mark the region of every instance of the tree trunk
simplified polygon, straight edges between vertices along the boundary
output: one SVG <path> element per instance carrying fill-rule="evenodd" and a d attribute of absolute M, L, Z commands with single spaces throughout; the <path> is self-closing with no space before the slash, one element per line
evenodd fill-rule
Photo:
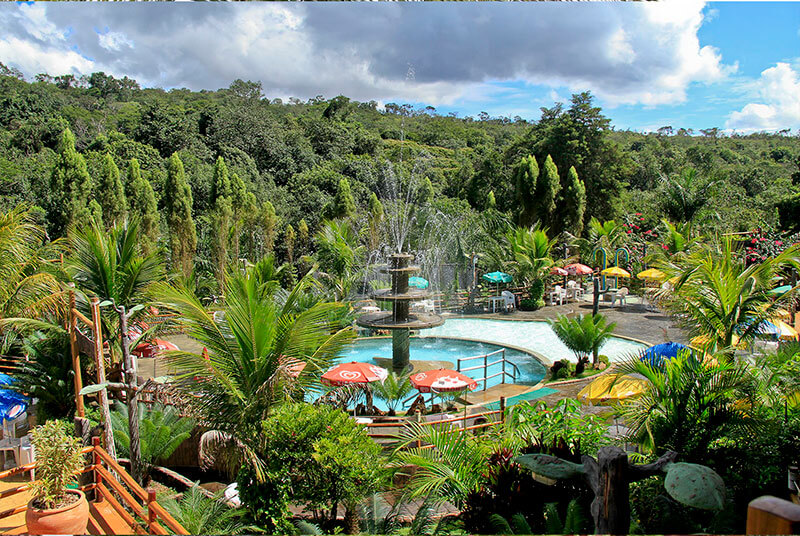
<path fill-rule="evenodd" d="M 126 391 L 126 399 L 128 411 L 128 418 L 130 445 L 129 445 L 131 468 L 131 473 L 134 479 L 141 484 L 143 483 L 139 426 L 139 414 L 137 390 L 137 374 L 135 361 L 130 352 L 130 341 L 128 335 L 128 317 L 123 306 L 118 309 L 120 317 L 120 324 L 125 382 L 128 387 Z"/>
<path fill-rule="evenodd" d="M 593 310 L 592 308 L 593 315 L 597 315 L 599 311 L 599 278 L 595 276 L 593 279 Z"/>
<path fill-rule="evenodd" d="M 590 486 L 595 494 L 594 499 L 591 504 L 591 511 L 594 521 L 596 534 L 628 534 L 630 525 L 628 458 L 626 452 L 617 447 L 603 447 L 598 452 L 596 461 L 590 457 L 584 456 L 583 460 Z"/>
<path fill-rule="evenodd" d="M 345 507 L 344 524 L 344 530 L 346 534 L 360 534 L 360 520 L 356 501 L 351 504 L 347 504 Z"/>

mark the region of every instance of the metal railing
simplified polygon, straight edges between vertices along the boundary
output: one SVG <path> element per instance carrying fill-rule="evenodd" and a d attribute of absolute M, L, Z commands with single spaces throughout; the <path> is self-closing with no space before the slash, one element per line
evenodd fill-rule
<path fill-rule="evenodd" d="M 487 354 L 482 355 L 457 359 L 457 365 L 456 370 L 462 373 L 470 371 L 483 369 L 484 373 L 483 378 L 473 378 L 478 382 L 483 382 L 483 392 L 487 389 L 489 380 L 499 376 L 501 377 L 501 384 L 505 384 L 507 377 L 511 379 L 511 383 L 515 383 L 517 379 L 521 374 L 517 365 L 505 358 L 506 348 L 501 349 Z M 466 368 L 462 368 L 462 362 L 477 360 L 483 359 L 483 364 Z M 493 374 L 489 374 L 489 368 L 499 364 L 501 365 L 501 370 Z M 488 358 L 500 354 L 500 359 L 490 362 Z M 511 371 L 506 370 L 507 365 L 510 365 Z"/>

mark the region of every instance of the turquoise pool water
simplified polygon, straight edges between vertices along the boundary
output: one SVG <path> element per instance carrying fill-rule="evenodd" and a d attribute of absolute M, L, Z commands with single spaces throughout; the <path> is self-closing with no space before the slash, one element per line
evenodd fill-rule
<path fill-rule="evenodd" d="M 510 345 L 526 349 L 540 354 L 553 361 L 568 358 L 574 361 L 573 353 L 564 346 L 546 322 L 459 318 L 446 319 L 442 326 L 420 331 L 420 337 L 459 337 L 477 339 L 503 345 Z M 601 354 L 607 355 L 611 361 L 619 361 L 632 354 L 638 354 L 646 345 L 625 339 L 613 337 L 601 348 Z"/>
<path fill-rule="evenodd" d="M 488 354 L 503 348 L 499 345 L 453 339 L 429 337 L 421 338 L 411 337 L 410 360 L 433 360 L 450 362 L 455 370 L 458 358 L 471 357 Z M 342 356 L 340 362 L 373 362 L 374 357 L 392 358 L 392 338 L 366 338 L 356 340 Z M 541 363 L 529 354 L 518 350 L 506 349 L 506 358 L 518 367 L 520 373 L 515 383 L 536 384 L 544 377 L 545 369 Z M 485 375 L 482 369 L 464 372 L 469 376 L 478 379 Z M 481 364 L 484 360 L 475 360 L 463 363 L 463 369 Z M 501 363 L 489 367 L 488 376 L 501 371 Z M 489 387 L 501 383 L 501 376 L 489 380 Z M 500 359 L 500 354 L 488 357 L 489 363 Z M 506 371 L 510 373 L 512 367 L 506 365 Z M 511 383 L 510 379 L 506 377 L 506 383 Z M 483 385 L 479 384 L 478 389 L 482 389 Z"/>

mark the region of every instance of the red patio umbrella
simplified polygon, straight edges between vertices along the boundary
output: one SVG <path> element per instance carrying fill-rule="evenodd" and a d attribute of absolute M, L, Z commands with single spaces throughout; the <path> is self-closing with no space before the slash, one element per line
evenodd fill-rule
<path fill-rule="evenodd" d="M 349 384 L 367 384 L 376 381 L 384 381 L 388 375 L 388 371 L 378 366 L 360 362 L 352 362 L 339 364 L 331 368 L 322 376 L 321 380 L 323 384 L 333 386 L 341 386 Z"/>
<path fill-rule="evenodd" d="M 578 263 L 574 263 L 566 266 L 564 268 L 568 274 L 573 275 L 589 275 L 593 273 L 593 269 L 586 265 Z"/>
<path fill-rule="evenodd" d="M 410 379 L 415 388 L 422 393 L 455 391 L 472 390 L 477 387 L 477 382 L 473 379 L 459 372 L 449 369 L 440 369 L 422 372 L 413 375 Z"/>
<path fill-rule="evenodd" d="M 570 273 L 565 270 L 565 269 L 558 267 L 553 267 L 549 272 L 553 275 L 562 276 L 566 276 Z"/>
<path fill-rule="evenodd" d="M 141 343 L 131 352 L 141 358 L 152 358 L 166 351 L 177 351 L 181 349 L 173 343 L 159 339 L 154 339 L 151 341 Z"/>
<path fill-rule="evenodd" d="M 289 375 L 296 379 L 305 368 L 307 364 L 305 361 L 302 361 L 295 358 L 290 358 L 286 356 L 282 355 L 279 358 L 279 364 L 285 367 Z"/>

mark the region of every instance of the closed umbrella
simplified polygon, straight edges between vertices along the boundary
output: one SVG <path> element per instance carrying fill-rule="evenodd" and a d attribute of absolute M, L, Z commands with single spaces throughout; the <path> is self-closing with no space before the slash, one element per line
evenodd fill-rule
<path fill-rule="evenodd" d="M 414 287 L 420 289 L 427 289 L 430 285 L 429 281 L 421 277 L 414 276 L 409 278 L 408 282 L 409 286 Z"/>
<path fill-rule="evenodd" d="M 581 276 L 593 274 L 593 270 L 589 266 L 579 263 L 574 263 L 568 265 L 564 267 L 568 274 L 573 275 L 577 275 Z"/>

